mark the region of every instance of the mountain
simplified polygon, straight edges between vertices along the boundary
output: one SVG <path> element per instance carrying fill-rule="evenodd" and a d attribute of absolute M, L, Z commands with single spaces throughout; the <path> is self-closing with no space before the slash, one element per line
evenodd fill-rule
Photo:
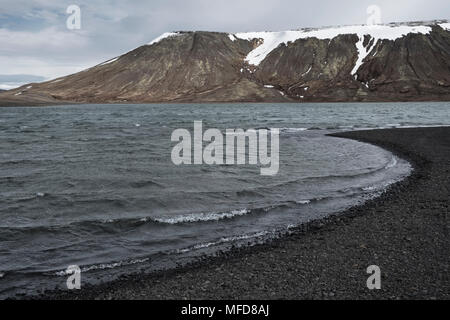
<path fill-rule="evenodd" d="M 365 25 L 304 29 L 280 32 L 254 32 L 233 34 L 214 32 L 186 32 L 166 33 L 149 43 L 120 56 L 78 73 L 46 82 L 30 84 L 0 94 L 0 105 L 79 103 L 114 103 L 127 102 L 134 103 L 157 102 L 252 102 L 339 101 L 401 101 L 450 100 L 450 24 L 446 21 L 432 21 L 369 26 Z"/>

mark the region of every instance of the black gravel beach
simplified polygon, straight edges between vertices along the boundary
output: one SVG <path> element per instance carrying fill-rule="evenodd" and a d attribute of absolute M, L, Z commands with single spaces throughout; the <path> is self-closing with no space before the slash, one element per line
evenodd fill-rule
<path fill-rule="evenodd" d="M 77 292 L 55 292 L 46 294 L 40 298 L 61 299 L 450 299 L 450 240 L 449 236 L 450 162 L 450 127 L 356 131 L 339 134 L 337 136 L 368 142 L 382 147 L 411 162 L 414 168 L 412 175 L 400 182 L 393 185 L 379 197 L 328 218 L 299 227 L 291 234 L 267 244 L 232 250 L 217 257 L 205 258 L 191 265 L 149 275 L 136 275 L 97 286 L 86 286 Z M 380 266 L 382 278 L 381 290 L 369 290 L 366 285 L 367 275 L 366 270 L 369 265 Z"/>

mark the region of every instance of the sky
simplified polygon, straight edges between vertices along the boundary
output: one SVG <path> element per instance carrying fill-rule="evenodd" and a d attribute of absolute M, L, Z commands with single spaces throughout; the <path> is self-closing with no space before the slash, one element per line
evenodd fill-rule
<path fill-rule="evenodd" d="M 450 19 L 450 6 L 447 0 L 313 0 L 142 0 L 1 0 L 0 11 L 0 89 L 8 89 L 25 83 L 52 79 L 82 70 L 125 53 L 149 42 L 166 31 L 221 31 L 230 33 L 249 31 L 277 31 L 311 27 L 360 24 L 365 24 L 369 15 L 366 9 L 371 5 L 377 5 L 380 9 L 381 23 L 443 19 Z M 79 19 L 74 19 L 74 11 L 66 12 L 71 5 L 77 5 L 80 9 Z M 66 26 L 68 18 L 71 27 Z"/>

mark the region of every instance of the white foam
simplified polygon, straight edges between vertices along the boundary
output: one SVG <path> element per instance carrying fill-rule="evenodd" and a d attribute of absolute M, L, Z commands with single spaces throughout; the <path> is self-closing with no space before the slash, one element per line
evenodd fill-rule
<path fill-rule="evenodd" d="M 394 156 L 393 156 L 389 163 L 385 166 L 385 169 L 388 169 L 393 167 L 397 165 L 398 162 L 396 157 Z"/>
<path fill-rule="evenodd" d="M 165 33 L 164 33 L 150 42 L 149 41 L 148 45 L 152 45 L 157 43 L 166 38 L 178 36 L 181 34 L 179 33 L 167 32 Z"/>
<path fill-rule="evenodd" d="M 249 133 L 258 133 L 258 130 L 254 129 L 249 129 L 241 131 L 235 131 L 232 129 L 228 129 L 225 131 L 225 135 L 229 135 L 233 136 L 233 135 L 237 136 L 242 135 L 247 135 Z"/>
<path fill-rule="evenodd" d="M 274 88 L 274 86 L 272 85 L 264 85 L 265 88 Z"/>
<path fill-rule="evenodd" d="M 224 237 L 217 241 L 209 242 L 205 243 L 201 243 L 189 248 L 188 248 L 177 250 L 178 253 L 183 253 L 190 252 L 190 251 L 202 249 L 221 244 L 236 241 L 257 238 L 264 236 L 271 233 L 270 231 L 262 231 L 255 233 L 251 234 L 247 234 L 238 236 Z"/>
<path fill-rule="evenodd" d="M 307 131 L 309 129 L 307 128 L 282 128 L 281 127 L 280 132 L 289 133 L 294 133 L 303 131 Z"/>
<path fill-rule="evenodd" d="M 250 212 L 248 209 L 241 209 L 239 210 L 233 210 L 229 212 L 215 213 L 200 213 L 185 215 L 176 216 L 171 218 L 155 218 L 154 220 L 161 223 L 171 224 L 186 223 L 200 222 L 211 221 L 216 221 L 228 218 L 231 218 L 244 215 Z"/>
<path fill-rule="evenodd" d="M 87 266 L 81 269 L 81 272 L 86 272 L 94 270 L 112 269 L 114 268 L 131 265 L 141 263 L 145 263 L 143 262 L 149 261 L 149 258 L 142 258 L 144 259 L 139 259 L 127 260 L 129 261 L 124 260 L 112 263 L 107 263 L 95 265 Z M 68 270 L 63 270 L 55 273 L 58 276 L 65 276 L 71 274 L 66 271 Z"/>
<path fill-rule="evenodd" d="M 374 193 L 373 196 L 377 196 L 380 195 L 386 191 L 389 186 L 395 183 L 400 180 L 388 180 L 388 181 L 378 185 L 372 185 L 365 187 L 362 188 L 363 191 L 368 191 L 370 192 L 377 191 L 377 193 Z"/>
<path fill-rule="evenodd" d="M 374 44 L 379 40 L 395 40 L 404 36 L 410 33 L 416 33 L 427 34 L 431 31 L 431 27 L 427 26 L 389 25 L 357 25 L 355 26 L 346 26 L 330 28 L 325 28 L 313 30 L 305 30 L 274 32 L 256 32 L 236 33 L 235 37 L 245 40 L 262 39 L 262 43 L 248 54 L 245 59 L 248 63 L 256 66 L 260 64 L 267 56 L 271 52 L 280 45 L 295 41 L 299 39 L 311 38 L 326 39 L 332 39 L 339 35 L 348 34 L 356 34 L 359 39 L 357 44 L 358 52 L 358 58 L 355 67 L 352 71 L 352 76 L 357 70 L 368 53 L 363 46 L 364 35 L 370 35 L 374 40 Z M 448 27 L 446 23 L 443 27 Z"/>

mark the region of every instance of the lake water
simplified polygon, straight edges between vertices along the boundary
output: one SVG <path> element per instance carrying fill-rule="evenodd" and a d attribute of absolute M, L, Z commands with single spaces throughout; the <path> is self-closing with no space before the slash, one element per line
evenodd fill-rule
<path fill-rule="evenodd" d="M 0 297 L 12 296 L 18 293 L 32 293 L 51 288 L 65 288 L 67 276 L 64 271 L 69 265 L 80 265 L 83 283 L 95 283 L 142 270 L 150 271 L 187 262 L 204 253 L 212 254 L 235 245 L 251 245 L 288 232 L 293 226 L 337 212 L 379 194 L 388 185 L 405 177 L 411 169 L 408 163 L 375 146 L 350 140 L 326 136 L 330 132 L 368 128 L 450 125 L 449 103 L 325 103 L 321 104 L 162 104 L 140 105 L 88 105 L 22 108 L 0 108 Z M 276 176 L 261 176 L 259 165 L 174 165 L 171 160 L 172 147 L 171 134 L 177 128 L 193 129 L 194 120 L 202 120 L 204 129 L 217 128 L 223 131 L 228 128 L 280 128 L 280 169 Z"/>

